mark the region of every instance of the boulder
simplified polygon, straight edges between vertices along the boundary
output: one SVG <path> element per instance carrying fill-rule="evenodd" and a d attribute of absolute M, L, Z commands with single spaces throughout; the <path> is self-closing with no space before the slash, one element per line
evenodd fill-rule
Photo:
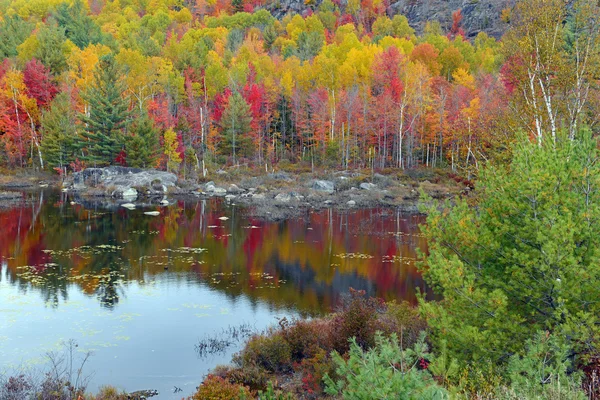
<path fill-rule="evenodd" d="M 215 196 L 223 197 L 224 196 L 228 193 L 227 192 L 224 188 L 219 187 L 215 187 L 210 193 Z"/>
<path fill-rule="evenodd" d="M 231 201 L 236 198 L 236 196 L 232 194 L 229 194 L 225 196 L 225 198 L 227 201 Z"/>
<path fill-rule="evenodd" d="M 120 193 L 120 197 L 126 200 L 130 201 L 134 201 L 138 198 L 138 193 L 136 189 L 129 187 L 131 188 L 127 188 L 121 192 Z"/>
<path fill-rule="evenodd" d="M 350 200 L 345 204 L 350 207 L 354 207 L 356 204 L 357 203 L 353 200 Z"/>
<path fill-rule="evenodd" d="M 377 185 L 372 183 L 364 182 L 365 183 L 361 183 L 359 187 L 364 190 L 372 190 L 377 188 Z"/>
<path fill-rule="evenodd" d="M 266 198 L 265 194 L 261 193 L 257 193 L 252 195 L 252 199 L 257 200 L 261 200 Z"/>
<path fill-rule="evenodd" d="M 137 198 L 138 193 L 136 189 L 146 188 L 151 193 L 154 191 L 165 193 L 168 188 L 176 185 L 177 180 L 177 176 L 172 173 L 162 171 L 113 166 L 102 168 L 88 168 L 73 174 L 71 188 L 80 191 L 84 191 L 94 187 L 114 188 L 111 194 L 121 197 L 134 200 Z"/>
<path fill-rule="evenodd" d="M 291 201 L 292 197 L 289 193 L 280 193 L 276 195 L 274 199 L 279 202 L 287 203 Z"/>
<path fill-rule="evenodd" d="M 228 187 L 227 192 L 234 195 L 239 194 L 244 192 L 244 190 L 240 188 L 236 185 L 234 184 L 232 184 Z"/>
<path fill-rule="evenodd" d="M 334 191 L 335 187 L 333 182 L 332 181 L 324 180 L 316 180 L 312 182 L 312 189 L 318 191 L 331 193 Z"/>

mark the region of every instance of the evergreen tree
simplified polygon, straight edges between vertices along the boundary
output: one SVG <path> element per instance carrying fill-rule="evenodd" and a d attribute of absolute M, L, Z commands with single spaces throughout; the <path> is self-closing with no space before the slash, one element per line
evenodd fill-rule
<path fill-rule="evenodd" d="M 103 36 L 99 26 L 88 16 L 85 6 L 81 0 L 76 0 L 70 7 L 67 3 L 61 3 L 56 9 L 55 17 L 58 23 L 65 31 L 66 37 L 72 41 L 77 46 L 81 49 L 85 48 L 90 44 L 102 43 Z"/>
<path fill-rule="evenodd" d="M 523 353 L 527 342 L 539 331 L 547 331 L 567 339 L 574 354 L 586 351 L 598 338 L 600 299 L 600 169 L 596 142 L 589 132 L 583 132 L 580 140 L 567 140 L 566 135 L 555 144 L 549 135 L 540 146 L 524 138 L 514 152 L 512 163 L 507 167 L 497 166 L 487 168 L 480 177 L 481 199 L 476 209 L 462 199 L 451 209 L 429 208 L 425 232 L 429 245 L 429 254 L 424 263 L 425 279 L 443 299 L 436 302 L 421 302 L 421 309 L 431 329 L 435 343 L 447 340 L 449 353 L 464 366 L 490 363 L 501 375 L 511 355 Z"/>
<path fill-rule="evenodd" d="M 127 158 L 127 164 L 132 167 L 145 168 L 152 168 L 155 164 L 158 158 L 159 152 L 159 146 L 158 133 L 150 119 L 146 116 L 140 116 L 131 129 L 131 135 L 126 136 L 125 147 Z"/>
<path fill-rule="evenodd" d="M 89 106 L 89 114 L 84 114 L 79 117 L 85 125 L 83 136 L 86 141 L 82 144 L 87 148 L 86 160 L 91 163 L 103 165 L 111 164 L 122 149 L 122 134 L 127 125 L 130 115 L 128 108 L 129 102 L 122 96 L 125 90 L 124 85 L 120 78 L 120 72 L 113 55 L 109 54 L 100 59 L 94 73 L 94 82 L 90 89 L 83 95 Z"/>
<path fill-rule="evenodd" d="M 252 119 L 250 107 L 240 94 L 237 92 L 230 96 L 227 106 L 224 111 L 221 122 L 225 135 L 224 142 L 222 143 L 223 151 L 232 155 L 234 164 L 237 159 L 237 155 L 250 156 L 252 153 L 252 143 L 251 138 L 246 135 L 250 132 Z"/>
<path fill-rule="evenodd" d="M 49 68 L 54 76 L 58 76 L 67 69 L 66 44 L 66 36 L 63 28 L 59 27 L 55 24 L 51 24 L 47 25 L 43 25 L 37 33 L 38 46 L 32 56 L 42 62 L 45 66 Z"/>
<path fill-rule="evenodd" d="M 14 57 L 18 54 L 17 47 L 23 43 L 31 33 L 34 27 L 33 23 L 23 20 L 19 15 L 5 15 L 0 22 L 0 36 L 3 40 L 0 40 L 0 59 Z"/>
<path fill-rule="evenodd" d="M 76 159 L 78 137 L 76 124 L 77 116 L 70 104 L 68 93 L 60 93 L 51 103 L 50 108 L 43 113 L 42 122 L 42 132 L 44 139 L 41 146 L 42 152 L 48 164 L 52 168 L 59 168 L 62 170 Z"/>

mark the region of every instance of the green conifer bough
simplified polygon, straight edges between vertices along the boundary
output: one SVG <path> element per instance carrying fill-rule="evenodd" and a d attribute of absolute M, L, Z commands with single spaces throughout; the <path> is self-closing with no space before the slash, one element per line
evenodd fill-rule
<path fill-rule="evenodd" d="M 94 84 L 83 96 L 88 105 L 89 113 L 81 115 L 80 119 L 84 124 L 85 129 L 83 133 L 84 141 L 81 145 L 87 149 L 86 160 L 89 164 L 100 165 L 108 165 L 114 162 L 117 155 L 122 149 L 122 134 L 128 123 L 130 115 L 128 107 L 129 102 L 122 96 L 125 90 L 124 85 L 120 78 L 120 72 L 112 54 L 108 54 L 100 59 L 94 73 Z"/>
<path fill-rule="evenodd" d="M 420 307 L 431 328 L 434 342 L 447 341 L 449 354 L 464 366 L 492 365 L 498 373 L 506 375 L 505 368 L 512 355 L 524 353 L 528 341 L 541 330 L 564 339 L 575 355 L 581 355 L 595 346 L 600 314 L 600 170 L 596 140 L 586 131 L 576 140 L 569 140 L 565 137 L 554 145 L 550 140 L 540 146 L 524 138 L 517 145 L 510 165 L 489 167 L 484 171 L 478 184 L 481 200 L 475 208 L 460 199 L 455 206 L 430 207 L 425 233 L 429 241 L 429 253 L 422 266 L 427 281 L 444 300 L 432 302 L 421 301 Z"/>

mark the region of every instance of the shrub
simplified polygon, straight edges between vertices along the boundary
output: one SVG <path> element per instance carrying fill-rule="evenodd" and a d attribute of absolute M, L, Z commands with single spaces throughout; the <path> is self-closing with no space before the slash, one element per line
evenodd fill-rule
<path fill-rule="evenodd" d="M 353 338 L 350 342 L 350 349 L 347 361 L 335 351 L 332 356 L 337 366 L 337 373 L 340 378 L 335 382 L 329 375 L 325 375 L 326 393 L 333 395 L 341 395 L 345 399 L 384 399 L 388 398 L 409 399 L 444 399 L 448 397 L 446 390 L 437 384 L 426 369 L 419 368 L 425 360 L 430 359 L 424 339 L 425 335 L 421 336 L 414 348 L 403 350 L 398 344 L 398 339 L 395 334 L 390 338 L 386 338 L 379 331 L 375 337 L 375 348 L 365 352 Z"/>
<path fill-rule="evenodd" d="M 311 397 L 320 398 L 325 388 L 323 380 L 324 376 L 336 377 L 336 366 L 333 360 L 322 348 L 313 357 L 304 359 L 299 365 L 295 367 L 295 370 L 301 372 L 302 376 L 302 389 L 305 394 Z"/>
<path fill-rule="evenodd" d="M 291 365 L 291 350 L 288 342 L 284 339 L 283 335 L 277 332 L 271 332 L 267 335 L 257 335 L 250 339 L 246 346 L 242 351 L 240 355 L 241 363 L 241 367 L 245 368 L 252 365 L 260 367 L 271 372 L 278 372 L 288 370 Z"/>
<path fill-rule="evenodd" d="M 258 394 L 258 400 L 292 400 L 294 399 L 293 395 L 288 393 L 288 394 L 283 393 L 280 391 L 275 391 L 271 382 L 269 382 L 268 386 L 265 392 L 260 391 Z"/>
<path fill-rule="evenodd" d="M 96 396 L 91 398 L 95 400 L 126 400 L 129 398 L 127 394 L 122 391 L 120 391 L 116 388 L 112 386 L 102 386 Z"/>
<path fill-rule="evenodd" d="M 27 376 L 24 374 L 9 377 L 0 385 L 0 399 L 9 400 L 18 400 L 25 399 L 34 394 L 35 390 L 35 386 L 30 376 Z"/>
<path fill-rule="evenodd" d="M 412 347 L 417 341 L 420 335 L 427 327 L 426 323 L 419 315 L 418 309 L 412 306 L 407 302 L 398 303 L 389 301 L 386 305 L 386 310 L 380 318 L 381 322 L 381 330 L 386 334 L 390 335 L 395 332 L 400 336 L 401 345 L 403 348 Z"/>
<path fill-rule="evenodd" d="M 340 311 L 332 318 L 332 332 L 333 334 L 332 343 L 335 350 L 342 354 L 346 352 L 349 348 L 348 338 L 355 338 L 356 343 L 362 348 L 366 349 L 374 345 L 374 336 L 376 331 L 380 329 L 380 323 L 377 316 L 385 310 L 385 303 L 379 299 L 365 297 L 365 292 L 351 289 L 349 296 L 342 304 Z"/>
<path fill-rule="evenodd" d="M 558 336 L 552 335 L 547 332 L 538 332 L 535 337 L 527 342 L 526 354 L 512 356 L 508 365 L 508 373 L 511 383 L 511 391 L 516 396 L 511 398 L 546 399 L 586 399 L 587 397 L 581 389 L 581 377 L 575 373 L 570 373 L 572 367 L 569 357 L 571 350 Z"/>
<path fill-rule="evenodd" d="M 193 400 L 224 400 L 245 399 L 250 396 L 250 392 L 248 388 L 242 385 L 232 383 L 220 377 L 213 375 L 208 375 L 202 384 L 198 388 L 197 392 L 190 398 Z"/>
<path fill-rule="evenodd" d="M 213 374 L 228 380 L 229 382 L 246 386 L 253 391 L 266 389 L 267 387 L 269 376 L 266 371 L 254 365 L 247 365 L 242 368 L 218 367 L 213 370 Z"/>
<path fill-rule="evenodd" d="M 313 356 L 316 352 L 326 344 L 327 338 L 323 337 L 327 331 L 322 329 L 324 324 L 320 321 L 316 320 L 309 321 L 301 320 L 295 320 L 291 322 L 284 318 L 280 321 L 281 333 L 288 344 L 290 348 L 292 361 L 300 361 L 305 358 Z"/>

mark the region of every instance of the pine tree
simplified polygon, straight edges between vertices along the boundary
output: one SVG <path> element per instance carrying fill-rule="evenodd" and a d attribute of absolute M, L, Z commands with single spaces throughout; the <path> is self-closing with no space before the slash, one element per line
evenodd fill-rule
<path fill-rule="evenodd" d="M 159 146 L 158 133 L 150 119 L 146 116 L 142 116 L 137 119 L 131 130 L 132 134 L 126 137 L 125 146 L 127 157 L 128 166 L 142 168 L 150 168 L 154 166 L 158 158 Z"/>
<path fill-rule="evenodd" d="M 121 142 L 122 134 L 128 123 L 130 115 L 128 108 L 128 101 L 122 96 L 125 90 L 124 85 L 120 78 L 120 72 L 112 54 L 108 54 L 100 59 L 94 73 L 94 82 L 92 86 L 83 96 L 89 106 L 89 113 L 80 116 L 81 121 L 85 123 L 85 131 L 82 135 L 86 141 L 82 144 L 87 148 L 86 156 L 87 162 L 103 165 L 111 164 L 122 149 Z"/>
<path fill-rule="evenodd" d="M 230 96 L 227 106 L 224 111 L 222 116 L 221 123 L 225 133 L 225 139 L 222 144 L 224 152 L 232 154 L 233 162 L 236 163 L 237 155 L 250 156 L 252 153 L 252 143 L 251 138 L 246 135 L 250 130 L 252 119 L 250 107 L 244 99 L 241 94 L 236 92 Z"/>
<path fill-rule="evenodd" d="M 578 140 L 566 140 L 567 133 L 561 133 L 555 145 L 550 136 L 544 136 L 541 146 L 523 137 L 514 151 L 512 163 L 507 167 L 495 165 L 487 167 L 480 176 L 480 202 L 476 208 L 461 200 L 450 210 L 447 203 L 442 211 L 435 205 L 429 207 L 427 223 L 424 229 L 429 245 L 424 270 L 426 280 L 442 300 L 429 302 L 421 301 L 421 311 L 427 318 L 434 344 L 447 339 L 449 354 L 463 366 L 489 364 L 501 374 L 512 354 L 523 354 L 527 342 L 539 331 L 548 331 L 567 339 L 574 354 L 585 351 L 587 344 L 598 339 L 600 288 L 600 167 L 597 162 L 598 157 L 597 142 L 588 131 L 580 131 Z"/>
<path fill-rule="evenodd" d="M 76 0 L 71 6 L 66 3 L 61 3 L 57 8 L 55 15 L 59 25 L 64 28 L 66 36 L 77 46 L 81 49 L 85 49 L 90 44 L 94 44 L 101 43 L 103 38 L 102 33 L 99 26 L 87 15 L 87 11 L 84 4 L 81 0 Z"/>
<path fill-rule="evenodd" d="M 42 152 L 48 164 L 52 168 L 60 168 L 61 170 L 74 161 L 76 157 L 78 136 L 76 122 L 77 116 L 70 104 L 68 93 L 61 93 L 52 101 L 49 109 L 43 113 L 42 122 L 42 131 L 44 138 L 41 147 Z"/>

